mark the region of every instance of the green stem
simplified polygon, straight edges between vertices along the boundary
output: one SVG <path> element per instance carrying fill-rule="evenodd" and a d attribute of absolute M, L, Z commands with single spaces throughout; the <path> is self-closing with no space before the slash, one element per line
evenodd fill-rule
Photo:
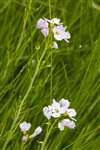
<path fill-rule="evenodd" d="M 57 121 L 57 118 L 51 126 L 51 128 L 49 123 L 48 126 L 48 127 L 46 135 L 41 147 L 41 150 L 45 150 L 45 146 L 47 142 L 51 132 L 53 128 Z M 50 127 L 50 128 L 49 129 L 49 127 Z"/>
<path fill-rule="evenodd" d="M 11 127 L 9 134 L 5 143 L 2 149 L 3 150 L 5 150 L 7 146 L 7 145 L 11 139 L 13 134 L 13 131 L 11 130 L 13 130 L 18 119 L 20 115 L 23 105 L 29 94 L 31 90 L 33 84 L 36 78 L 40 68 L 41 62 L 44 57 L 45 54 L 47 50 L 47 43 L 43 52 L 39 61 L 38 62 L 35 73 L 34 74 L 28 89 L 23 99 L 22 100 L 21 105 L 20 103 L 19 109 L 17 113 L 17 115 Z"/>

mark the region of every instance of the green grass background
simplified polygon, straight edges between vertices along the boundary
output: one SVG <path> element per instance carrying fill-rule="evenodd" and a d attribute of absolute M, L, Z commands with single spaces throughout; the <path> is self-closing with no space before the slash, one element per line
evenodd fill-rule
<path fill-rule="evenodd" d="M 43 115 L 42 110 L 44 106 L 50 104 L 53 98 L 60 99 L 63 97 L 70 100 L 72 107 L 76 109 L 77 113 L 77 126 L 75 130 L 66 129 L 62 132 L 56 129 L 49 139 L 45 148 L 45 150 L 100 150 L 100 11 L 99 7 L 97 9 L 93 7 L 93 0 L 19 0 L 0 0 L 0 150 L 38 150 L 39 141 L 43 141 L 44 137 L 46 125 L 45 124 L 47 121 Z M 40 31 L 36 29 L 36 23 L 38 19 L 44 17 L 49 18 L 51 13 L 51 18 L 56 17 L 61 18 L 61 20 L 71 33 L 71 39 L 69 44 L 63 41 L 59 43 L 59 49 L 49 49 L 49 41 L 41 35 Z M 29 142 L 23 146 L 21 139 L 22 134 L 20 133 L 19 124 L 25 120 L 32 123 L 32 131 L 39 125 L 43 126 L 44 132 L 41 136 L 38 137 L 34 140 Z M 100 0 L 95 0 L 95 4 L 100 4 Z"/>

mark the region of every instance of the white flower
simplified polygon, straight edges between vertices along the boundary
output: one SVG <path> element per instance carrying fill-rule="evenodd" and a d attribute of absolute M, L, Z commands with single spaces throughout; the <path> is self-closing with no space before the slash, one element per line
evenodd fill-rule
<path fill-rule="evenodd" d="M 62 132 L 64 129 L 64 127 L 67 127 L 72 129 L 76 127 L 75 122 L 69 119 L 66 119 L 62 120 L 62 121 L 58 123 L 58 127 Z"/>
<path fill-rule="evenodd" d="M 52 107 L 49 105 L 48 107 L 44 107 L 43 109 L 43 113 L 44 115 L 48 120 L 51 119 L 52 113 Z"/>
<path fill-rule="evenodd" d="M 37 23 L 36 27 L 41 30 L 42 34 L 46 37 L 48 36 L 49 32 L 48 26 L 48 22 L 46 20 L 40 19 L 39 19 Z"/>
<path fill-rule="evenodd" d="M 64 123 L 63 122 L 59 122 L 58 124 L 58 128 L 62 131 L 64 130 Z"/>
<path fill-rule="evenodd" d="M 52 45 L 52 48 L 58 49 L 58 45 L 57 42 L 54 41 Z"/>
<path fill-rule="evenodd" d="M 71 39 L 71 36 L 69 32 L 64 30 L 66 30 L 66 26 L 65 28 L 60 21 L 60 19 L 58 18 L 47 19 L 47 18 L 42 19 L 40 18 L 37 22 L 37 23 L 36 27 L 41 30 L 41 33 L 46 37 L 49 35 L 49 31 L 53 32 L 54 36 L 54 39 L 58 41 L 65 40 L 68 44 L 70 37 Z M 55 42 L 53 42 L 52 48 L 56 48 L 57 49 L 58 48 L 58 44 Z"/>
<path fill-rule="evenodd" d="M 55 100 L 53 100 L 53 102 L 51 106 L 52 108 L 52 117 L 57 118 L 61 116 L 61 110 L 59 102 L 58 102 Z"/>
<path fill-rule="evenodd" d="M 43 130 L 40 126 L 36 128 L 34 132 L 30 137 L 31 138 L 33 138 L 40 134 L 41 134 L 41 133 Z"/>
<path fill-rule="evenodd" d="M 54 34 L 54 38 L 59 41 L 64 40 L 67 42 L 69 42 L 68 39 L 70 39 L 71 36 L 70 33 L 65 31 L 66 28 L 62 26 L 64 25 L 56 25 L 58 26 L 54 26 L 53 30 L 52 30 Z"/>
<path fill-rule="evenodd" d="M 67 100 L 63 98 L 59 101 L 59 102 L 61 109 L 61 113 L 64 114 L 70 105 L 70 102 Z"/>
<path fill-rule="evenodd" d="M 26 121 L 23 122 L 19 124 L 21 125 L 19 125 L 22 132 L 26 132 L 27 131 L 31 128 L 31 124 L 26 122 Z"/>
<path fill-rule="evenodd" d="M 66 110 L 67 113 L 69 117 L 73 119 L 73 117 L 77 116 L 76 115 L 76 113 L 75 109 L 70 108 Z"/>
<path fill-rule="evenodd" d="M 73 120 L 76 121 L 73 117 L 77 116 L 76 115 L 76 113 L 75 109 L 69 108 L 70 104 L 71 103 L 67 100 L 63 98 L 58 102 L 57 102 L 54 98 L 52 104 L 43 108 L 43 113 L 44 115 L 48 120 L 52 118 L 50 117 L 57 118 L 59 117 L 63 114 L 67 114 L 68 117 Z"/>
<path fill-rule="evenodd" d="M 48 28 L 48 22 L 47 21 L 40 18 L 37 22 L 36 28 L 37 27 L 39 29 L 43 29 Z"/>
<path fill-rule="evenodd" d="M 27 140 L 28 142 L 28 136 L 23 135 L 25 136 L 22 137 L 22 141 L 26 142 Z"/>

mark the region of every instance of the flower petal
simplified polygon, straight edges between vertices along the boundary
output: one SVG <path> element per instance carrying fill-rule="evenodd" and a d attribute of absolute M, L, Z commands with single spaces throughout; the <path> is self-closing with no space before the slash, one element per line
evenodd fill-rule
<path fill-rule="evenodd" d="M 43 113 L 44 115 L 48 120 L 51 119 L 52 112 L 50 108 L 51 107 L 44 107 L 43 109 Z"/>
<path fill-rule="evenodd" d="M 37 27 L 39 29 L 49 28 L 48 27 L 48 22 L 47 21 L 40 18 L 37 22 L 36 28 Z"/>
<path fill-rule="evenodd" d="M 42 34 L 46 37 L 48 36 L 49 32 L 48 28 L 44 28 L 42 29 L 41 30 Z"/>
<path fill-rule="evenodd" d="M 58 128 L 62 131 L 64 130 L 64 126 L 63 122 L 59 122 L 58 124 Z"/>
<path fill-rule="evenodd" d="M 31 128 L 31 124 L 26 122 L 25 120 L 24 122 L 23 122 L 19 125 L 22 132 L 26 132 L 27 131 Z"/>
<path fill-rule="evenodd" d="M 64 127 L 67 127 L 72 129 L 76 127 L 75 123 L 73 123 L 75 122 L 70 120 L 70 119 L 63 119 L 62 121 L 58 123 L 58 127 L 61 131 L 64 130 Z"/>
<path fill-rule="evenodd" d="M 70 118 L 71 117 L 75 117 L 76 116 L 76 112 L 75 109 L 69 108 L 70 109 L 66 109 L 68 110 L 66 111 Z"/>

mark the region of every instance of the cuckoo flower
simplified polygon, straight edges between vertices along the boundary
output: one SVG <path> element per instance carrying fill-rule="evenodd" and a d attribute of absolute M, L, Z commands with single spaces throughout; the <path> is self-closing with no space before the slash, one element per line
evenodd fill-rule
<path fill-rule="evenodd" d="M 42 34 L 46 37 L 48 36 L 49 32 L 48 26 L 48 22 L 46 20 L 40 19 L 39 19 L 37 23 L 36 27 L 41 30 Z"/>
<path fill-rule="evenodd" d="M 72 128 L 76 128 L 74 127 L 76 126 L 74 121 L 77 121 L 73 118 L 76 116 L 76 112 L 75 109 L 71 108 L 68 107 L 70 107 L 70 103 L 69 100 L 62 98 L 59 102 L 54 99 L 53 100 L 52 104 L 44 107 L 43 109 L 43 113 L 44 115 L 48 120 L 52 118 L 56 118 L 55 119 L 60 117 L 61 120 L 61 117 L 66 118 L 62 120 L 63 121 L 58 122 L 58 127 L 60 130 L 64 130 L 64 127 Z"/>
<path fill-rule="evenodd" d="M 67 100 L 63 98 L 59 101 L 59 102 L 61 110 L 62 115 L 63 114 L 67 111 L 69 106 L 70 106 L 70 102 Z"/>
<path fill-rule="evenodd" d="M 71 118 L 76 116 L 76 111 L 74 109 L 70 108 L 69 109 L 70 104 L 71 103 L 67 100 L 63 98 L 59 101 L 59 102 L 54 99 L 53 100 L 52 104 L 44 107 L 43 109 L 43 113 L 44 115 L 47 119 L 51 119 L 51 117 L 56 118 L 60 117 L 61 115 L 67 113 L 67 115 Z"/>
<path fill-rule="evenodd" d="M 25 121 L 21 123 L 19 124 L 21 125 L 19 125 L 22 132 L 26 132 L 27 131 L 31 128 L 31 124 Z"/>
<path fill-rule="evenodd" d="M 51 106 L 52 108 L 52 117 L 57 118 L 61 116 L 61 108 L 59 102 L 57 102 L 57 101 L 53 99 L 53 102 Z"/>
<path fill-rule="evenodd" d="M 28 131 L 27 133 L 26 131 L 27 131 L 31 128 L 31 124 L 26 122 L 25 120 L 24 122 L 23 122 L 19 125 L 21 130 L 23 133 L 22 140 L 23 142 L 27 142 L 28 140 L 33 138 L 40 134 L 43 130 L 40 126 L 37 127 L 33 133 L 34 134 L 29 135 Z"/>
<path fill-rule="evenodd" d="M 66 112 L 71 119 L 76 120 L 72 118 L 76 116 L 76 112 L 75 109 L 70 108 L 66 110 Z"/>
<path fill-rule="evenodd" d="M 44 115 L 48 120 L 51 119 L 52 115 L 52 107 L 50 105 L 43 108 L 43 113 Z"/>
<path fill-rule="evenodd" d="M 69 40 L 71 36 L 70 37 L 70 33 L 65 31 L 66 27 L 65 27 L 62 25 L 56 25 L 58 26 L 54 26 L 53 31 L 55 40 L 59 41 L 64 40 L 67 42 L 70 42 L 67 40 Z"/>
<path fill-rule="evenodd" d="M 53 38 L 58 41 L 60 41 L 65 40 L 68 44 L 69 42 L 70 37 L 71 39 L 71 35 L 67 30 L 66 32 L 66 27 L 64 27 L 62 23 L 61 23 L 59 18 L 55 18 L 49 19 L 45 18 L 43 19 L 39 19 L 37 22 L 37 23 L 36 27 L 41 30 L 41 32 L 46 38 L 49 34 L 53 35 Z M 58 49 L 56 48 L 58 48 L 58 44 L 54 41 L 52 44 L 52 48 Z"/>
<path fill-rule="evenodd" d="M 58 123 L 58 126 L 59 130 L 62 130 L 60 131 L 64 130 L 64 127 L 67 127 L 72 129 L 75 128 L 76 125 L 75 125 L 74 121 L 73 121 L 69 119 L 64 119 Z"/>

